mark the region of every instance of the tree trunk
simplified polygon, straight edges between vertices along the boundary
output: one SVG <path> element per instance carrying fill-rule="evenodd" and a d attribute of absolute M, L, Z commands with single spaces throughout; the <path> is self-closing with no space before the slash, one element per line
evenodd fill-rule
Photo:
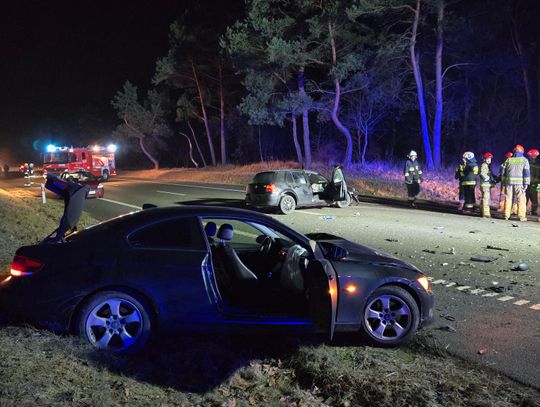
<path fill-rule="evenodd" d="M 350 131 L 343 125 L 338 116 L 339 112 L 341 92 L 340 82 L 334 78 L 335 91 L 334 102 L 331 115 L 332 120 L 338 129 L 346 138 L 346 149 L 342 164 L 346 169 L 351 167 L 352 162 L 352 154 L 353 140 Z M 333 66 L 337 66 L 337 54 L 333 31 L 333 25 L 330 21 L 328 25 L 330 41 L 332 53 L 332 62 Z"/>
<path fill-rule="evenodd" d="M 191 62 L 194 82 L 195 82 L 197 88 L 198 96 L 200 103 L 202 116 L 207 136 L 209 148 L 212 164 L 214 167 L 216 164 L 216 160 L 215 153 L 211 136 L 211 133 L 208 118 L 204 101 L 204 96 L 202 92 L 202 88 L 201 88 L 196 69 L 192 60 Z"/>
<path fill-rule="evenodd" d="M 225 108 L 224 97 L 223 82 L 222 67 L 220 62 L 219 67 L 219 81 L 220 103 L 220 138 L 221 160 L 221 164 L 224 165 L 226 164 L 226 150 L 225 127 Z"/>
<path fill-rule="evenodd" d="M 441 168 L 442 163 L 441 156 L 441 132 L 443 112 L 443 100 L 442 67 L 443 43 L 443 29 L 444 7 L 444 0 L 439 0 L 437 3 L 437 30 L 436 53 L 435 57 L 436 61 L 436 108 L 434 121 L 433 140 L 433 146 L 434 164 L 436 168 Z"/>
<path fill-rule="evenodd" d="M 410 50 L 410 57 L 417 89 L 417 95 L 421 122 L 422 136 L 426 161 L 426 165 L 430 171 L 434 169 L 433 155 L 428 127 L 426 111 L 422 78 L 419 63 L 419 57 L 415 49 L 417 33 L 420 16 L 420 10 L 421 0 L 417 0 L 416 5 L 411 38 L 409 50 Z"/>
<path fill-rule="evenodd" d="M 189 147 L 189 156 L 191 161 L 195 166 L 197 168 L 199 167 L 198 163 L 195 160 L 193 156 L 193 147 L 190 139 L 185 133 L 181 132 L 178 132 L 187 139 Z"/>
<path fill-rule="evenodd" d="M 514 47 L 519 60 L 522 73 L 523 86 L 524 88 L 527 106 L 527 114 L 529 127 L 534 121 L 533 114 L 533 108 L 531 87 L 531 83 L 528 72 L 528 66 L 526 58 L 524 54 L 523 47 L 520 39 L 519 32 L 516 21 L 516 17 L 512 17 L 512 26 Z"/>
<path fill-rule="evenodd" d="M 304 168 L 309 169 L 311 168 L 311 148 L 310 137 L 309 118 L 309 114 L 308 109 L 304 108 L 302 111 L 303 137 L 304 147 L 305 163 Z M 304 66 L 301 66 L 298 70 L 297 78 L 299 94 L 302 95 L 306 95 L 304 84 L 305 80 L 304 72 L 305 70 Z"/>
<path fill-rule="evenodd" d="M 363 147 L 361 161 L 363 167 L 365 164 L 365 158 L 368 145 L 369 141 L 369 130 L 366 128 L 364 132 L 364 143 Z"/>
<path fill-rule="evenodd" d="M 143 138 L 141 135 L 139 138 L 138 136 L 139 141 L 139 145 L 142 151 L 153 164 L 154 165 L 154 169 L 159 169 L 159 161 L 153 157 L 153 155 L 148 151 L 144 145 Z"/>
<path fill-rule="evenodd" d="M 263 154 L 262 150 L 262 146 L 261 133 L 260 126 L 258 126 L 258 144 L 259 148 L 260 162 L 264 162 Z"/>
<path fill-rule="evenodd" d="M 293 140 L 297 157 L 298 164 L 301 166 L 305 163 L 303 163 L 303 158 L 300 144 L 298 140 L 297 129 L 297 121 L 296 117 L 294 113 L 293 112 L 291 116 L 292 132 Z"/>
<path fill-rule="evenodd" d="M 205 158 L 202 152 L 196 136 L 193 128 L 189 120 L 187 123 L 190 130 L 195 143 L 197 149 L 203 163 L 203 166 L 206 167 L 207 165 Z"/>

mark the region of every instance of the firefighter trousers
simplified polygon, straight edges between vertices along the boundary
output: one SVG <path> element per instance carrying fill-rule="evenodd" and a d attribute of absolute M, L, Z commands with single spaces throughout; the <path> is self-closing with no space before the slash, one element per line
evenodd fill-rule
<path fill-rule="evenodd" d="M 506 197 L 505 204 L 505 210 L 504 215 L 506 219 L 510 217 L 512 210 L 512 204 L 514 196 L 517 198 L 517 213 L 520 219 L 526 219 L 526 198 L 525 187 L 522 185 L 507 185 L 505 188 L 505 193 Z"/>
<path fill-rule="evenodd" d="M 462 186 L 464 197 L 464 209 L 469 210 L 473 209 L 476 202 L 475 191 L 475 185 L 464 185 Z"/>
<path fill-rule="evenodd" d="M 420 191 L 420 186 L 418 182 L 413 182 L 411 183 L 406 183 L 408 199 L 409 202 L 413 202 L 417 199 L 416 198 Z"/>
<path fill-rule="evenodd" d="M 530 185 L 527 189 L 526 193 L 527 201 L 527 205 L 530 200 L 531 203 L 531 214 L 536 215 L 538 214 L 538 206 L 539 208 L 538 196 L 537 185 Z"/>
<path fill-rule="evenodd" d="M 481 203 L 482 217 L 491 217 L 490 205 L 491 203 L 491 187 L 489 186 L 482 186 L 482 196 Z"/>

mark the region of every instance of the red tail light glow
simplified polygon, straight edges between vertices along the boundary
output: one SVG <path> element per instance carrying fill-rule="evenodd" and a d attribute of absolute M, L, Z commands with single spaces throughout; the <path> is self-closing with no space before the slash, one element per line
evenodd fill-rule
<path fill-rule="evenodd" d="M 269 193 L 276 192 L 277 192 L 277 186 L 273 184 L 268 184 L 264 186 L 266 192 L 271 192 Z"/>
<path fill-rule="evenodd" d="M 11 267 L 11 277 L 21 277 L 25 276 L 30 275 L 41 270 L 44 264 L 44 263 L 28 258 L 24 256 L 16 255 L 13 260 Z"/>

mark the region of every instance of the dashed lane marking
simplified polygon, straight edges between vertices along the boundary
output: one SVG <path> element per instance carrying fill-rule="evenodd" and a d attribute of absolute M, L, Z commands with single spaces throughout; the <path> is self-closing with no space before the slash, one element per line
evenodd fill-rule
<path fill-rule="evenodd" d="M 436 280 L 431 283 L 435 285 L 440 284 L 446 284 L 447 282 L 448 281 L 444 280 L 440 279 L 442 280 Z"/>
<path fill-rule="evenodd" d="M 494 297 L 499 295 L 499 293 L 495 292 L 490 292 L 492 293 L 483 294 L 482 297 Z"/>
<path fill-rule="evenodd" d="M 460 291 L 463 291 L 468 289 L 472 287 L 469 286 L 462 286 L 455 288 Z"/>
<path fill-rule="evenodd" d="M 470 293 L 476 295 L 480 293 L 486 291 L 483 289 L 473 289 L 475 290 L 471 290 Z"/>
<path fill-rule="evenodd" d="M 157 190 L 159 191 L 155 191 L 158 193 L 174 195 L 181 196 L 186 196 L 186 194 L 180 193 L 171 192 L 167 191 L 163 191 Z"/>
<path fill-rule="evenodd" d="M 123 202 L 113 200 L 104 198 L 100 198 L 96 201 L 104 201 L 128 207 L 139 210 L 143 208 L 142 207 L 130 204 Z"/>
<path fill-rule="evenodd" d="M 458 283 L 453 282 L 449 282 L 451 283 L 445 285 L 445 287 L 452 287 L 456 285 Z"/>
<path fill-rule="evenodd" d="M 530 301 L 526 300 L 519 300 L 517 301 L 512 304 L 517 305 L 519 306 L 524 305 L 528 303 L 530 303 Z"/>
<path fill-rule="evenodd" d="M 540 310 L 540 303 L 539 303 L 537 304 L 536 304 L 530 307 L 529 308 L 533 310 Z"/>
<path fill-rule="evenodd" d="M 516 297 L 508 296 L 504 296 L 496 299 L 499 301 L 505 302 L 513 299 Z"/>

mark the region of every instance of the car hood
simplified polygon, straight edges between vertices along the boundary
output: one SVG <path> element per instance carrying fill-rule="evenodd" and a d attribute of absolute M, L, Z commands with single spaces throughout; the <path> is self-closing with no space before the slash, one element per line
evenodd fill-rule
<path fill-rule="evenodd" d="M 374 249 L 370 247 L 353 242 L 337 236 L 325 233 L 313 233 L 305 235 L 309 238 L 318 242 L 324 247 L 327 242 L 347 250 L 347 262 L 355 262 L 359 263 L 401 268 L 422 273 L 418 268 L 387 253 Z"/>

